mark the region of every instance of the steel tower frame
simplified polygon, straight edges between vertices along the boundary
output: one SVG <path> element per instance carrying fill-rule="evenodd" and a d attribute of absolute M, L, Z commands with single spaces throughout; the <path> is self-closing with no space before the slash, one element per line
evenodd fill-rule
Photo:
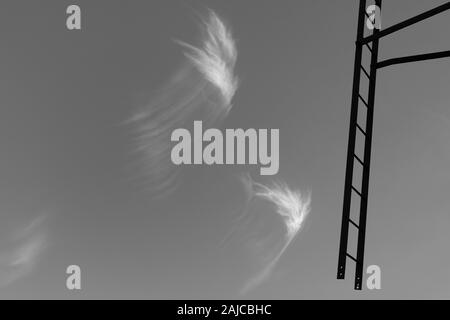
<path fill-rule="evenodd" d="M 380 39 L 422 21 L 441 13 L 450 10 L 450 1 L 433 9 L 382 30 L 374 29 L 371 35 L 365 37 L 365 26 L 367 19 L 371 19 L 366 10 L 367 2 L 373 2 L 381 11 L 382 0 L 359 0 L 359 6 L 358 21 L 351 106 L 345 181 L 343 207 L 337 275 L 337 279 L 345 279 L 347 257 L 356 263 L 354 290 L 362 290 L 366 228 L 372 143 L 377 70 L 392 65 L 450 57 L 450 51 L 437 52 L 403 57 L 390 59 L 378 62 L 378 52 Z M 356 257 L 348 252 L 349 232 L 350 225 L 358 230 Z M 354 221 L 351 217 L 352 201 L 352 195 L 359 197 L 359 222 Z M 360 92 L 361 79 L 363 75 L 369 80 L 367 101 Z M 363 159 L 355 153 L 355 149 L 358 135 L 364 140 L 364 150 Z M 355 183 L 355 164 L 362 167 L 362 175 L 359 190 Z M 358 112 L 361 107 L 366 108 L 365 129 L 358 119 Z M 370 66 L 365 68 L 362 64 L 364 50 L 368 50 L 370 57 Z"/>

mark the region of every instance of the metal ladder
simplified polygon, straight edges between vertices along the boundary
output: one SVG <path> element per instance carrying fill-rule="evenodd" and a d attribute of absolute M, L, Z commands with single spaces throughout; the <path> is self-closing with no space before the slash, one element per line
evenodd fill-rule
<path fill-rule="evenodd" d="M 367 1 L 360 1 L 356 47 L 350 121 L 347 159 L 344 192 L 343 212 L 339 253 L 338 272 L 338 279 L 344 279 L 346 263 L 348 257 L 356 263 L 355 289 L 361 291 L 363 276 L 364 254 L 369 186 L 370 164 L 372 144 L 373 121 L 377 70 L 376 65 L 378 61 L 378 39 L 372 42 L 372 45 L 361 43 L 364 37 L 366 26 L 366 20 L 369 18 L 366 12 Z M 351 253 L 348 252 L 348 235 L 350 225 L 357 229 L 358 235 L 356 257 Z M 351 204 L 352 193 L 356 194 L 360 198 L 359 221 L 353 221 L 350 216 L 352 202 Z M 355 152 L 355 148 L 357 135 L 362 135 L 364 143 L 364 155 L 362 160 Z M 362 166 L 362 177 L 361 188 L 360 190 L 355 186 L 354 165 Z M 369 81 L 368 97 L 364 98 L 360 92 L 361 77 L 366 77 Z M 358 112 L 361 107 L 366 109 L 366 114 L 365 129 L 358 121 Z M 362 66 L 363 50 L 368 50 L 370 57 L 370 66 L 366 67 Z M 377 0 L 374 4 L 381 8 L 381 0 Z M 376 29 L 372 29 L 374 34 L 380 31 Z"/>
<path fill-rule="evenodd" d="M 390 59 L 379 62 L 378 58 L 379 40 L 384 37 L 441 13 L 450 10 L 450 1 L 423 13 L 380 31 L 374 28 L 371 35 L 365 36 L 366 26 L 366 19 L 370 19 L 366 11 L 366 5 L 375 4 L 381 10 L 382 0 L 369 0 L 369 4 L 367 0 L 360 0 L 358 18 L 358 22 L 351 107 L 345 182 L 343 207 L 337 276 L 338 279 L 345 279 L 347 257 L 356 263 L 354 290 L 362 290 L 365 242 L 367 215 L 369 187 L 374 111 L 377 70 L 392 65 L 450 57 L 450 51 L 444 51 Z M 356 256 L 348 251 L 349 237 L 349 227 L 355 228 L 358 234 Z M 351 220 L 352 203 L 352 194 L 360 198 L 359 213 L 359 221 Z M 364 143 L 364 154 L 362 159 L 354 152 L 358 135 L 362 135 Z M 361 77 L 366 77 L 369 81 L 367 99 L 360 93 Z M 359 190 L 356 185 L 355 165 L 362 166 L 362 175 Z M 366 108 L 366 114 L 365 129 L 358 121 L 358 115 L 360 108 Z M 369 50 L 370 59 L 370 65 L 365 67 L 362 65 L 363 55 L 363 50 Z"/>

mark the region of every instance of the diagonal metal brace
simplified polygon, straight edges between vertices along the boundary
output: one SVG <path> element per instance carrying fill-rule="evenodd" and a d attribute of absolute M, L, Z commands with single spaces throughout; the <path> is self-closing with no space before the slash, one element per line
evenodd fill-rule
<path fill-rule="evenodd" d="M 450 58 L 450 49 L 449 51 L 445 51 L 425 54 L 416 55 L 396 58 L 385 60 L 377 63 L 376 66 L 378 69 L 393 65 L 406 63 L 422 61 L 435 59 L 446 58 Z"/>

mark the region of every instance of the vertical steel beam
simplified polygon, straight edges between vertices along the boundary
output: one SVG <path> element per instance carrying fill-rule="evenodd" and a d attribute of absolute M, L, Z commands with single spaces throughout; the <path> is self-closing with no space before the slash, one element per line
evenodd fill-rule
<path fill-rule="evenodd" d="M 370 172 L 372 145 L 375 97 L 377 76 L 377 69 L 396 64 L 450 57 L 450 51 L 439 52 L 396 58 L 378 62 L 379 40 L 383 37 L 450 9 L 450 2 L 393 26 L 382 31 L 374 29 L 373 34 L 364 39 L 365 18 L 369 17 L 366 13 L 366 0 L 360 0 L 358 19 L 358 24 L 354 70 L 349 133 L 344 194 L 337 277 L 339 279 L 345 279 L 346 263 L 348 257 L 356 263 L 355 280 L 354 288 L 358 291 L 362 289 L 364 266 L 364 258 L 366 231 Z M 351 224 L 358 229 L 358 234 L 356 258 L 347 251 L 348 245 L 349 225 Z M 360 197 L 359 218 L 358 223 L 350 219 L 351 205 L 353 191 Z M 355 154 L 355 148 L 357 129 L 365 136 L 363 160 Z M 355 159 L 362 165 L 363 169 L 361 185 L 361 191 L 354 187 L 354 167 Z M 367 102 L 360 94 L 361 69 L 369 79 L 369 88 Z M 362 129 L 358 122 L 359 99 L 367 106 L 366 128 Z M 362 67 L 362 51 L 364 45 L 368 46 L 371 56 L 370 73 Z M 381 11 L 382 0 L 375 0 L 375 3 Z M 371 42 L 372 46 L 367 45 Z"/>
<path fill-rule="evenodd" d="M 366 13 L 366 0 L 360 0 L 358 18 L 357 36 L 356 43 L 354 67 L 353 83 L 349 132 L 346 169 L 344 192 L 344 197 L 341 229 L 337 278 L 338 279 L 345 279 L 348 238 L 349 220 L 350 216 L 352 187 L 356 135 L 356 125 L 358 117 L 358 98 L 360 85 L 362 54 L 363 46 L 361 42 L 364 36 L 365 21 Z"/>
<path fill-rule="evenodd" d="M 373 41 L 372 50 L 370 74 L 368 100 L 368 105 L 366 125 L 366 130 L 364 156 L 364 162 L 361 194 L 362 192 L 360 211 L 360 216 L 358 232 L 358 237 L 355 280 L 355 290 L 362 290 L 362 285 L 363 275 L 366 228 L 368 202 L 371 154 L 372 146 L 373 126 L 375 99 L 377 72 L 378 55 L 379 43 L 379 39 L 377 38 Z M 375 0 L 376 4 L 381 10 L 382 0 Z M 374 28 L 374 36 L 381 31 Z"/>

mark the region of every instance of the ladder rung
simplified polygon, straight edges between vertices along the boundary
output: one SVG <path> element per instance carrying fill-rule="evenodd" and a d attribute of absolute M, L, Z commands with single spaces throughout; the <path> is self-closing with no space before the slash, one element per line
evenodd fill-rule
<path fill-rule="evenodd" d="M 364 163 L 355 153 L 354 156 L 361 165 L 364 166 Z"/>
<path fill-rule="evenodd" d="M 363 196 L 359 190 L 357 190 L 352 184 L 351 188 L 362 198 L 363 198 Z"/>
<path fill-rule="evenodd" d="M 359 227 L 353 220 L 349 218 L 350 219 L 348 219 L 350 223 L 354 225 L 355 227 L 359 229 Z"/>
<path fill-rule="evenodd" d="M 369 107 L 368 103 L 364 100 L 360 94 L 358 94 L 358 96 L 362 102 L 366 105 L 367 108 L 369 108 Z"/>
<path fill-rule="evenodd" d="M 362 65 L 360 66 L 363 71 L 364 72 L 368 79 L 370 79 L 370 75 L 369 74 L 363 66 Z"/>
<path fill-rule="evenodd" d="M 346 253 L 346 256 L 350 258 L 357 263 L 357 260 L 352 256 L 348 253 Z"/>
<path fill-rule="evenodd" d="M 366 133 L 361 127 L 359 124 L 356 124 L 356 127 L 360 130 L 362 134 L 366 135 Z"/>

